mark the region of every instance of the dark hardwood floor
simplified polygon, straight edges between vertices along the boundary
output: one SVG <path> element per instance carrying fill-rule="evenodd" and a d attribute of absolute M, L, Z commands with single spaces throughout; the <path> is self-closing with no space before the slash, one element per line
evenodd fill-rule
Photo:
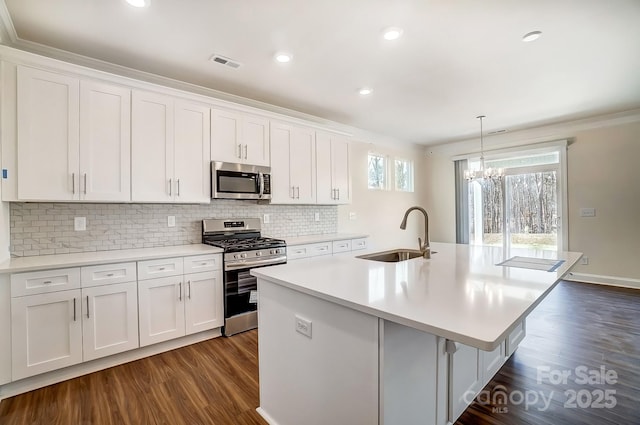
<path fill-rule="evenodd" d="M 561 282 L 530 316 L 527 325 L 527 336 L 517 351 L 481 393 L 493 401 L 480 398 L 459 419 L 458 424 L 640 424 L 640 291 L 566 282 Z M 254 410 L 258 405 L 257 331 L 251 331 L 228 338 L 219 338 L 98 372 L 8 399 L 0 402 L 0 425 L 32 424 L 63 425 L 131 424 L 136 425 L 170 424 L 261 425 L 266 424 Z M 577 383 L 576 368 L 599 371 L 602 366 L 617 373 L 616 384 Z M 549 378 L 564 370 L 572 371 L 564 383 L 553 384 Z M 568 390 L 576 393 L 575 407 L 565 407 L 565 403 L 573 404 Z M 495 398 L 501 391 L 507 395 L 507 403 Z M 539 370 L 547 372 L 538 383 Z M 530 398 L 527 405 L 520 396 Z"/>

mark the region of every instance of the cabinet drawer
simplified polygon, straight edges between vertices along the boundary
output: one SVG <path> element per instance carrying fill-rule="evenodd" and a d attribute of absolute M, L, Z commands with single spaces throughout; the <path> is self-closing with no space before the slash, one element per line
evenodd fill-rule
<path fill-rule="evenodd" d="M 332 244 L 332 251 L 333 253 L 337 253 L 351 251 L 352 247 L 351 242 L 351 240 L 341 240 L 337 241 L 333 241 Z"/>
<path fill-rule="evenodd" d="M 81 270 L 81 287 L 91 287 L 101 285 L 136 281 L 136 262 L 129 262 L 127 263 L 122 263 L 82 267 Z"/>
<path fill-rule="evenodd" d="M 65 290 L 80 288 L 80 268 L 61 269 L 11 274 L 11 296 L 14 297 L 54 292 Z"/>
<path fill-rule="evenodd" d="M 184 257 L 184 274 L 202 272 L 213 271 L 221 269 L 221 254 L 208 254 L 206 255 L 192 256 L 188 257 Z"/>
<path fill-rule="evenodd" d="M 177 258 L 170 258 L 155 260 L 141 261 L 137 263 L 138 271 L 138 280 L 153 279 L 151 278 L 174 276 L 183 274 L 183 260 L 182 256 Z"/>
<path fill-rule="evenodd" d="M 330 240 L 329 242 L 310 244 L 298 245 L 287 247 L 287 260 L 292 260 L 322 255 L 328 255 L 332 254 L 332 244 L 333 244 Z"/>
<path fill-rule="evenodd" d="M 359 250 L 366 249 L 368 246 L 368 238 L 359 238 L 357 239 L 352 239 L 351 242 L 351 249 L 354 250 Z"/>
<path fill-rule="evenodd" d="M 514 329 L 508 336 L 506 340 L 506 356 L 508 357 L 512 355 L 515 351 L 520 343 L 526 335 L 526 324 L 525 319 L 519 324 Z"/>

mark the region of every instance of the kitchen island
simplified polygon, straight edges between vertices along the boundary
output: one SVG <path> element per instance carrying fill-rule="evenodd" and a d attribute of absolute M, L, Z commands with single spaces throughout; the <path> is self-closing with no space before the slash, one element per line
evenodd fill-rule
<path fill-rule="evenodd" d="M 580 253 L 565 252 L 552 255 L 556 262 L 554 272 L 496 265 L 505 259 L 501 248 L 448 244 L 432 244 L 432 259 L 419 258 L 395 263 L 387 263 L 346 256 L 299 260 L 285 265 L 252 270 L 259 279 L 260 412 L 271 425 L 316 424 L 443 424 L 454 422 L 478 392 L 513 352 L 518 335 L 523 336 L 525 318 L 581 257 Z"/>

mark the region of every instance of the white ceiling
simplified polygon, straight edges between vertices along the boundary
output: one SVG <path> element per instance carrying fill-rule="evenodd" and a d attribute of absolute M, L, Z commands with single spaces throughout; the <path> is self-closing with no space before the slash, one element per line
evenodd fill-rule
<path fill-rule="evenodd" d="M 632 109 L 640 107 L 640 1 L 636 0 L 371 0 L 152 0 L 149 8 L 136 9 L 119 0 L 4 0 L 15 32 L 5 20 L 6 44 L 17 46 L 36 43 L 284 107 L 414 143 L 430 144 L 463 139 L 478 133 L 477 115 L 486 114 L 485 130 L 518 129 Z M 243 63 L 238 71 L 208 61 L 214 52 Z M 393 43 L 382 39 L 381 30 L 391 25 L 404 28 L 404 36 Z M 285 65 L 273 62 L 273 54 L 281 49 L 293 53 L 294 61 Z M 541 39 L 531 43 L 522 43 L 522 35 L 533 30 L 543 31 Z M 366 98 L 358 95 L 357 88 L 370 85 L 375 92 Z"/>

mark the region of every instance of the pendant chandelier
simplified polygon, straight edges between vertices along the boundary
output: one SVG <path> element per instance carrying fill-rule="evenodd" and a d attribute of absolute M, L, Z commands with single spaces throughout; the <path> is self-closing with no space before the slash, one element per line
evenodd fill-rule
<path fill-rule="evenodd" d="M 476 170 L 468 169 L 464 171 L 464 177 L 468 182 L 475 181 L 481 181 L 485 179 L 501 180 L 504 174 L 504 170 L 501 168 L 485 168 L 484 152 L 483 139 L 483 120 L 485 117 L 484 115 L 480 115 L 480 116 L 475 117 L 480 120 L 480 140 L 481 144 L 480 161 L 480 169 Z"/>

